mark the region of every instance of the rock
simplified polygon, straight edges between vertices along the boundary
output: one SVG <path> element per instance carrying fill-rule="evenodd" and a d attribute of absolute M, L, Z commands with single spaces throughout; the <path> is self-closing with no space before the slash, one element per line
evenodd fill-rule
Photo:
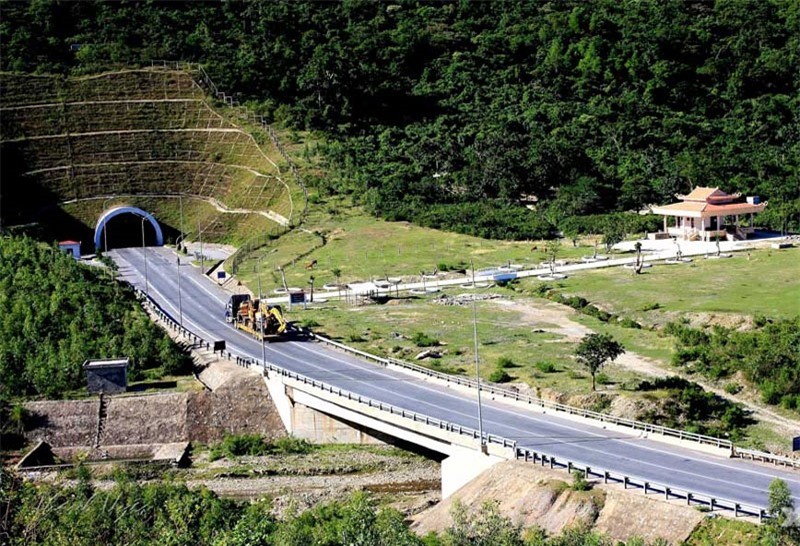
<path fill-rule="evenodd" d="M 422 360 L 426 358 L 441 358 L 441 354 L 439 352 L 435 351 L 429 349 L 421 352 L 415 356 L 415 360 Z"/>

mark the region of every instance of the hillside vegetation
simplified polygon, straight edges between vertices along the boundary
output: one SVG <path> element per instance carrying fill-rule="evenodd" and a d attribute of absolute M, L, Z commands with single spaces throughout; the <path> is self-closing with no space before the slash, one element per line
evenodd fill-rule
<path fill-rule="evenodd" d="M 4 3 L 0 37 L 4 45 L 3 70 L 92 71 L 107 65 L 165 57 L 201 61 L 224 88 L 236 90 L 271 118 L 295 127 L 323 130 L 329 140 L 319 148 L 329 158 L 329 174 L 315 181 L 321 194 L 350 194 L 376 215 L 497 238 L 531 238 L 547 235 L 568 216 L 638 209 L 649 203 L 666 201 L 697 184 L 761 195 L 772 203 L 760 221 L 773 227 L 797 226 L 800 221 L 798 162 L 800 155 L 800 12 L 791 0 L 731 0 L 716 2 L 605 0 L 585 2 L 372 2 L 124 3 Z M 533 205 L 539 215 L 520 205 Z"/>
<path fill-rule="evenodd" d="M 79 264 L 72 258 L 54 248 L 23 238 L 2 237 L 0 241 L 0 373 L 0 397 L 24 395 L 42 395 L 59 398 L 86 385 L 82 365 L 86 359 L 130 357 L 129 379 L 141 378 L 148 374 L 157 376 L 185 371 L 190 363 L 188 355 L 151 321 L 138 304 L 131 289 L 116 282 L 104 270 Z"/>
<path fill-rule="evenodd" d="M 219 112 L 196 79 L 196 72 L 158 68 L 142 70 L 126 70 L 81 77 L 39 76 L 2 73 L 3 91 L 0 97 L 4 224 L 38 220 L 74 238 L 92 238 L 89 229 L 113 196 L 121 196 L 114 204 L 145 205 L 161 219 L 177 220 L 177 198 L 146 203 L 148 199 L 184 194 L 189 230 L 196 232 L 197 222 L 208 240 L 241 240 L 256 230 L 276 233 L 304 207 L 301 190 L 282 171 L 286 164 L 265 133 L 247 131 Z M 172 221 L 167 233 L 177 235 L 178 222 Z M 226 214 L 229 209 L 239 209 L 239 214 Z M 221 223 L 229 229 L 215 229 Z M 239 221 L 247 227 L 236 229 Z"/>

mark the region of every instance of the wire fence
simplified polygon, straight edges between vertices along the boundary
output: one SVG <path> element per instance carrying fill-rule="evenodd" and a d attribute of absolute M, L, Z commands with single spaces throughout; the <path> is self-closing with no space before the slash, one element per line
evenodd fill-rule
<path fill-rule="evenodd" d="M 270 232 L 257 234 L 249 239 L 237 249 L 227 262 L 232 274 L 237 274 L 239 266 L 245 258 L 255 250 L 267 245 L 271 241 L 305 223 L 308 210 L 308 191 L 297 166 L 286 150 L 276 132 L 263 116 L 243 105 L 233 96 L 221 91 L 217 85 L 201 65 L 187 62 L 158 60 L 151 62 L 151 67 L 178 70 L 186 70 L 198 74 L 198 84 L 214 97 L 230 108 L 238 118 L 255 125 L 266 133 L 281 156 L 284 160 L 296 183 L 303 193 L 303 206 L 298 219 L 293 207 L 289 214 L 289 223 L 285 226 L 275 226 Z"/>

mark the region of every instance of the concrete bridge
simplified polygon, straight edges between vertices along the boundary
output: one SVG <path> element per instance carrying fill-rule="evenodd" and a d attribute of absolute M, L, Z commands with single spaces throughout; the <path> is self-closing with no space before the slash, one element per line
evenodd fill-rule
<path fill-rule="evenodd" d="M 516 458 L 554 467 L 585 470 L 588 475 L 690 503 L 757 515 L 767 506 L 767 487 L 775 477 L 787 481 L 796 504 L 800 504 L 800 472 L 730 458 L 733 449 L 729 441 L 606 416 L 536 399 L 489 385 L 483 385 L 483 442 L 479 437 L 475 382 L 462 377 L 446 376 L 408 364 L 382 359 L 328 343 L 300 340 L 263 344 L 224 323 L 222 317 L 227 294 L 189 265 L 179 268 L 183 281 L 183 332 L 204 343 L 225 339 L 229 355 L 243 365 L 262 366 L 266 383 L 288 432 L 316 441 L 366 441 L 386 437 L 416 445 L 441 454 L 443 493 L 445 497 L 486 468 L 504 459 Z M 120 266 L 120 273 L 135 285 L 143 288 L 144 252 L 150 269 L 149 296 L 158 315 L 174 325 L 179 310 L 176 261 L 171 250 L 163 248 L 118 249 L 110 253 Z"/>

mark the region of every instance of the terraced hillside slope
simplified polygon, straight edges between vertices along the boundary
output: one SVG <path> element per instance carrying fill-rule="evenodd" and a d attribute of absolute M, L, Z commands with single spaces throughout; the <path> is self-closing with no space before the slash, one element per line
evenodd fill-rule
<path fill-rule="evenodd" d="M 242 239 L 256 231 L 289 226 L 298 214 L 298 189 L 284 172 L 285 164 L 266 135 L 249 134 L 222 107 L 217 110 L 192 71 L 151 68 L 114 72 L 77 78 L 2 73 L 0 100 L 0 144 L 2 152 L 3 225 L 35 221 L 52 224 L 60 219 L 64 210 L 86 228 L 93 228 L 99 212 L 113 202 L 148 207 L 162 220 L 174 218 L 179 194 L 183 194 L 189 226 L 198 226 L 210 240 L 231 230 Z M 225 230 L 206 229 L 215 224 L 224 224 Z"/>

